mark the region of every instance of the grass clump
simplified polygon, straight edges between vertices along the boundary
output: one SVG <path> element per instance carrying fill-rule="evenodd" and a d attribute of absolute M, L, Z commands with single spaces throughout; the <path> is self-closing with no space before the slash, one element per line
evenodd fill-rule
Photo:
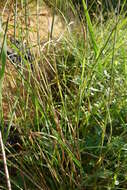
<path fill-rule="evenodd" d="M 21 42 L 21 48 L 14 42 L 8 38 L 8 44 L 11 48 L 12 52 L 16 54 L 16 59 L 9 58 L 12 70 L 14 88 L 10 88 L 6 97 L 6 102 L 9 108 L 7 120 L 4 124 L 3 136 L 6 147 L 8 166 L 13 189 L 62 189 L 60 190 L 69 189 L 126 189 L 127 183 L 127 152 L 126 147 L 127 143 L 126 136 L 126 118 L 127 110 L 126 105 L 127 101 L 126 92 L 127 85 L 126 78 L 127 71 L 126 60 L 126 17 L 123 15 L 113 15 L 104 22 L 98 23 L 98 20 L 92 22 L 86 7 L 85 1 L 83 0 L 84 12 L 87 21 L 83 25 L 84 30 L 71 28 L 71 25 L 66 22 L 67 26 L 66 32 L 61 38 L 55 39 L 50 39 L 42 47 L 39 34 L 39 27 L 37 27 L 37 40 L 36 44 L 32 45 L 32 41 L 29 35 L 29 28 L 28 26 L 29 14 L 25 21 L 26 27 L 22 28 L 17 22 L 14 32 L 16 39 Z M 6 184 L 3 179 L 1 183 L 1 188 L 6 189 Z M 1 169 L 1 176 L 4 176 L 4 171 Z M 22 7 L 22 11 L 27 9 Z M 4 76 L 9 74 L 9 70 Z M 5 100 L 3 96 L 3 106 Z"/>

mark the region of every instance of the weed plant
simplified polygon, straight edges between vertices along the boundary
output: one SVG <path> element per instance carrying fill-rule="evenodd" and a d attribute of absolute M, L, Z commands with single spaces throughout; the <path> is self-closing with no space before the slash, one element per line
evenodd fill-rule
<path fill-rule="evenodd" d="M 37 28 L 37 42 L 35 47 L 32 46 L 29 37 L 29 31 L 28 22 L 30 12 L 28 8 L 29 2 L 25 1 L 20 3 L 22 7 L 21 11 L 25 11 L 25 29 L 18 23 L 18 15 L 15 15 L 14 20 L 15 25 L 14 32 L 21 44 L 21 48 L 17 47 L 16 41 L 12 42 L 9 38 L 7 39 L 8 45 L 16 52 L 20 59 L 18 67 L 14 61 L 10 60 L 15 69 L 13 80 L 15 84 L 15 91 L 8 91 L 7 97 L 8 113 L 8 119 L 2 123 L 3 135 L 6 151 L 12 189 L 38 190 L 47 189 L 57 190 L 75 189 L 100 190 L 127 189 L 127 105 L 127 58 L 126 54 L 127 48 L 126 40 L 127 32 L 127 19 L 123 13 L 115 15 L 114 12 L 106 21 L 98 20 L 91 21 L 85 0 L 82 0 L 86 23 L 80 23 L 72 28 L 64 16 L 63 19 L 67 29 L 65 34 L 57 41 L 49 39 L 49 43 L 45 47 L 44 51 L 41 51 L 41 46 L 39 32 L 39 28 Z M 4 181 L 4 170 L 0 169 L 1 180 L 0 185 L 0 189 L 6 189 L 6 181 Z M 27 46 L 33 56 L 32 62 L 28 57 Z M 27 43 L 25 47 L 23 45 L 24 41 L 23 37 Z M 0 156 L 1 169 L 3 162 Z M 64 15 L 59 9 L 58 14 Z M 2 115 L 4 121 L 4 112 Z M 37 8 L 40 5 L 36 4 Z"/>

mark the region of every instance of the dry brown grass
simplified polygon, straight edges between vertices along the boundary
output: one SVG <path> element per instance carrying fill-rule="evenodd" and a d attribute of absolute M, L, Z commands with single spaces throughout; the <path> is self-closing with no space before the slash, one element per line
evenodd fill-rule
<path fill-rule="evenodd" d="M 52 21 L 53 17 L 52 12 L 45 4 L 39 5 L 38 10 L 35 1 L 33 1 L 27 5 L 27 11 L 28 15 L 27 20 L 27 24 L 26 26 L 25 15 L 25 8 L 23 8 L 19 4 L 17 9 L 16 26 L 16 38 L 19 39 L 23 38 L 22 39 L 25 44 L 26 40 L 26 37 L 31 50 L 37 58 L 37 60 L 40 54 L 38 54 L 38 36 L 39 34 L 39 39 L 40 43 L 44 45 L 49 39 L 50 34 L 51 30 Z M 5 77 L 4 81 L 3 90 L 3 104 L 4 116 L 5 120 L 8 120 L 8 115 L 13 106 L 15 97 L 17 90 L 20 87 L 17 84 L 17 80 L 18 74 L 16 69 L 9 60 L 7 60 Z M 7 32 L 7 41 L 9 42 L 11 37 L 14 37 L 14 5 L 8 2 L 7 4 L 3 1 L 0 5 L 0 9 L 1 9 L 4 26 L 6 25 L 7 19 L 9 15 L 8 31 Z M 62 22 L 59 16 L 55 15 L 53 31 L 53 39 L 58 39 L 63 31 L 64 27 Z"/>

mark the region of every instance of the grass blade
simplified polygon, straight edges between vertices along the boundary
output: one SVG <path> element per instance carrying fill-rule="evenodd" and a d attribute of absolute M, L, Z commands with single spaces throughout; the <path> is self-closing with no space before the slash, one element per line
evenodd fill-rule
<path fill-rule="evenodd" d="M 93 28 L 89 14 L 87 8 L 85 1 L 86 0 L 82 0 L 84 11 L 87 22 L 90 35 L 90 36 L 92 43 L 95 55 L 95 57 L 96 57 L 98 53 L 98 49 L 95 38 L 93 30 Z"/>

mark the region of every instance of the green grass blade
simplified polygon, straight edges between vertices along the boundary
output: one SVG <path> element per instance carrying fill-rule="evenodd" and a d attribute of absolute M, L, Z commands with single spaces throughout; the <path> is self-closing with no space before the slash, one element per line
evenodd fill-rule
<path fill-rule="evenodd" d="M 2 85 L 5 71 L 6 57 L 7 53 L 6 38 L 6 32 L 4 35 L 4 32 L 3 32 L 1 24 L 0 25 L 0 45 L 1 49 L 0 56 L 0 114 L 1 118 L 0 118 L 2 122 Z"/>
<path fill-rule="evenodd" d="M 90 35 L 90 36 L 92 43 L 95 55 L 96 57 L 98 53 L 98 48 L 96 42 L 93 30 L 93 28 L 89 14 L 87 8 L 85 1 L 86 0 L 82 0 L 84 11 L 87 22 Z"/>

